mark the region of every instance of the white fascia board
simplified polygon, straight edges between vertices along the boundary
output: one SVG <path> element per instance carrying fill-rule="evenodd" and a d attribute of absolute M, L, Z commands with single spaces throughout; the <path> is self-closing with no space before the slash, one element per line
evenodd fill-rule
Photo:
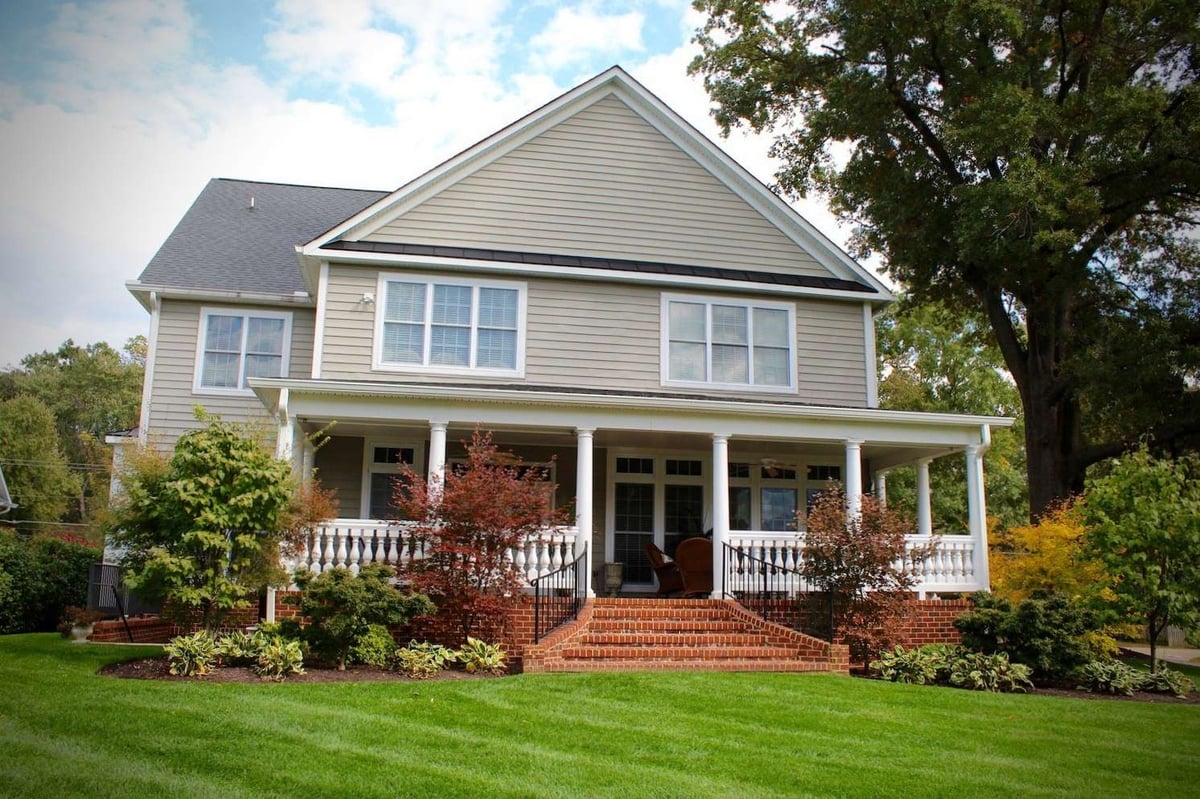
<path fill-rule="evenodd" d="M 856 302 L 882 302 L 887 298 L 861 292 L 722 279 L 582 267 L 569 267 L 459 258 L 440 258 L 401 254 L 356 252 L 345 250 L 316 250 L 315 255 L 335 262 L 402 268 L 410 267 L 425 270 L 448 270 L 609 282 L 623 282 L 667 286 L 677 289 L 711 289 L 729 293 L 770 294 L 852 300 Z"/>
<path fill-rule="evenodd" d="M 268 410 L 277 406 L 282 390 L 288 390 L 293 415 L 386 423 L 415 418 L 446 418 L 461 423 L 529 426 L 533 429 L 591 427 L 598 429 L 640 429 L 672 432 L 710 434 L 717 429 L 736 437 L 831 440 L 854 438 L 872 442 L 954 447 L 978 443 L 982 425 L 1011 426 L 1013 419 L 964 415 L 796 405 L 654 396 L 602 395 L 552 391 L 527 391 L 481 387 L 393 384 L 255 377 L 249 383 Z"/>
<path fill-rule="evenodd" d="M 236 303 L 266 305 L 315 307 L 315 301 L 312 295 L 302 292 L 287 294 L 281 293 L 189 288 L 144 284 L 134 280 L 125 282 L 126 287 L 147 310 L 151 310 L 150 293 L 156 293 L 160 299 L 175 299 L 195 301 L 213 301 L 223 303 Z"/>
<path fill-rule="evenodd" d="M 365 229 L 377 227 L 440 190 L 445 185 L 487 164 L 532 138 L 583 106 L 578 101 L 612 81 L 621 79 L 625 74 L 619 67 L 614 67 L 558 97 L 466 149 L 423 174 L 306 244 L 303 249 L 304 254 L 310 254 L 324 244 L 342 238 L 356 238 Z M 593 102 L 608 93 L 601 93 L 591 100 Z"/>

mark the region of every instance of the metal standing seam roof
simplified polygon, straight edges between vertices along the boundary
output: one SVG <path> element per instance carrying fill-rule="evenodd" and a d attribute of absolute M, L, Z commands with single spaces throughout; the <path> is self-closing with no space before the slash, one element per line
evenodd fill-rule
<path fill-rule="evenodd" d="M 295 247 L 304 244 L 383 197 L 390 192 L 260 182 L 229 179 L 211 179 L 139 277 L 140 283 L 166 287 L 288 294 L 307 290 L 299 270 Z"/>

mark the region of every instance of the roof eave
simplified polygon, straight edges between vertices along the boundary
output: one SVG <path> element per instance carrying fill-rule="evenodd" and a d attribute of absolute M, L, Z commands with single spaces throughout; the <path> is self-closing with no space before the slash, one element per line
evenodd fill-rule
<path fill-rule="evenodd" d="M 293 306 L 312 307 L 316 305 L 311 293 L 298 291 L 290 293 L 268 292 L 258 292 L 177 286 L 143 283 L 137 280 L 128 280 L 125 285 L 147 312 L 151 310 L 151 293 L 163 299 L 177 299 L 197 301 L 208 301 L 244 304 Z"/>

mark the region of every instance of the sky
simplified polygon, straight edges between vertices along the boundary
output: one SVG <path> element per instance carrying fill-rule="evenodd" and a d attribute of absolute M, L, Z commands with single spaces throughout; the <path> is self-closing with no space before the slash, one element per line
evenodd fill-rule
<path fill-rule="evenodd" d="M 220 0 L 84 0 L 72 3 L 26 0 L 0 0 L 0 349 L 0 370 L 71 338 L 77 343 L 106 341 L 119 348 L 131 336 L 148 333 L 148 315 L 123 286 L 140 273 L 210 178 L 218 177 L 381 190 L 392 190 L 611 65 L 619 64 L 764 182 L 771 184 L 776 167 L 767 155 L 770 138 L 737 131 L 721 140 L 700 78 L 688 77 L 686 67 L 698 50 L 690 41 L 703 20 L 684 0 Z M 816 201 L 796 205 L 805 217 L 839 244 L 849 235 Z"/>

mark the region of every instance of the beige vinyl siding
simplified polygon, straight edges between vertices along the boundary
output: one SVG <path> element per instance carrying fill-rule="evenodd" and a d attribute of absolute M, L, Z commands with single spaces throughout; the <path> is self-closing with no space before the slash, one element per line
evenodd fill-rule
<path fill-rule="evenodd" d="M 200 325 L 201 308 L 235 308 L 239 310 L 254 310 L 249 306 L 230 306 L 213 303 L 187 302 L 167 299 L 163 301 L 154 363 L 149 420 L 149 440 L 155 446 L 171 448 L 182 433 L 200 426 L 194 418 L 193 408 L 198 405 L 228 421 L 262 423 L 273 438 L 274 432 L 270 416 L 255 395 L 214 395 L 193 393 L 195 362 Z M 289 309 L 292 314 L 292 336 L 289 364 L 289 377 L 308 377 L 311 373 L 314 321 L 313 309 Z M 280 308 L 262 308 L 276 313 Z"/>
<path fill-rule="evenodd" d="M 525 383 L 532 385 L 588 387 L 619 390 L 662 391 L 660 365 L 661 288 L 641 285 L 538 278 L 526 281 L 528 302 Z M 800 299 L 794 301 L 797 330 L 797 395 L 787 395 L 809 403 L 859 407 L 866 406 L 866 372 L 861 303 Z M 516 378 L 448 376 L 418 372 L 372 371 L 372 340 L 377 309 L 383 304 L 382 296 L 374 303 L 363 303 L 362 294 L 377 292 L 377 272 L 369 268 L 334 264 L 330 267 L 322 372 L 324 379 L 444 382 L 512 383 Z M 780 400 L 781 394 L 745 390 L 738 395 Z M 756 300 L 764 297 L 712 293 L 706 296 Z M 729 392 L 713 391 L 713 397 L 729 397 Z"/>
<path fill-rule="evenodd" d="M 315 462 L 317 474 L 323 488 L 336 490 L 337 514 L 339 518 L 359 518 L 361 514 L 362 484 L 364 453 L 364 438 L 357 437 L 333 436 L 316 451 Z"/>
<path fill-rule="evenodd" d="M 751 269 L 783 273 L 829 276 L 828 270 L 704 168 L 620 100 L 610 95 L 473 173 L 364 237 L 368 241 L 415 243 L 592 256 Z"/>
<path fill-rule="evenodd" d="M 801 400 L 815 404 L 866 408 L 867 400 L 865 346 L 862 305 L 855 303 L 812 300 L 797 301 L 796 315 L 797 329 L 798 393 Z"/>

